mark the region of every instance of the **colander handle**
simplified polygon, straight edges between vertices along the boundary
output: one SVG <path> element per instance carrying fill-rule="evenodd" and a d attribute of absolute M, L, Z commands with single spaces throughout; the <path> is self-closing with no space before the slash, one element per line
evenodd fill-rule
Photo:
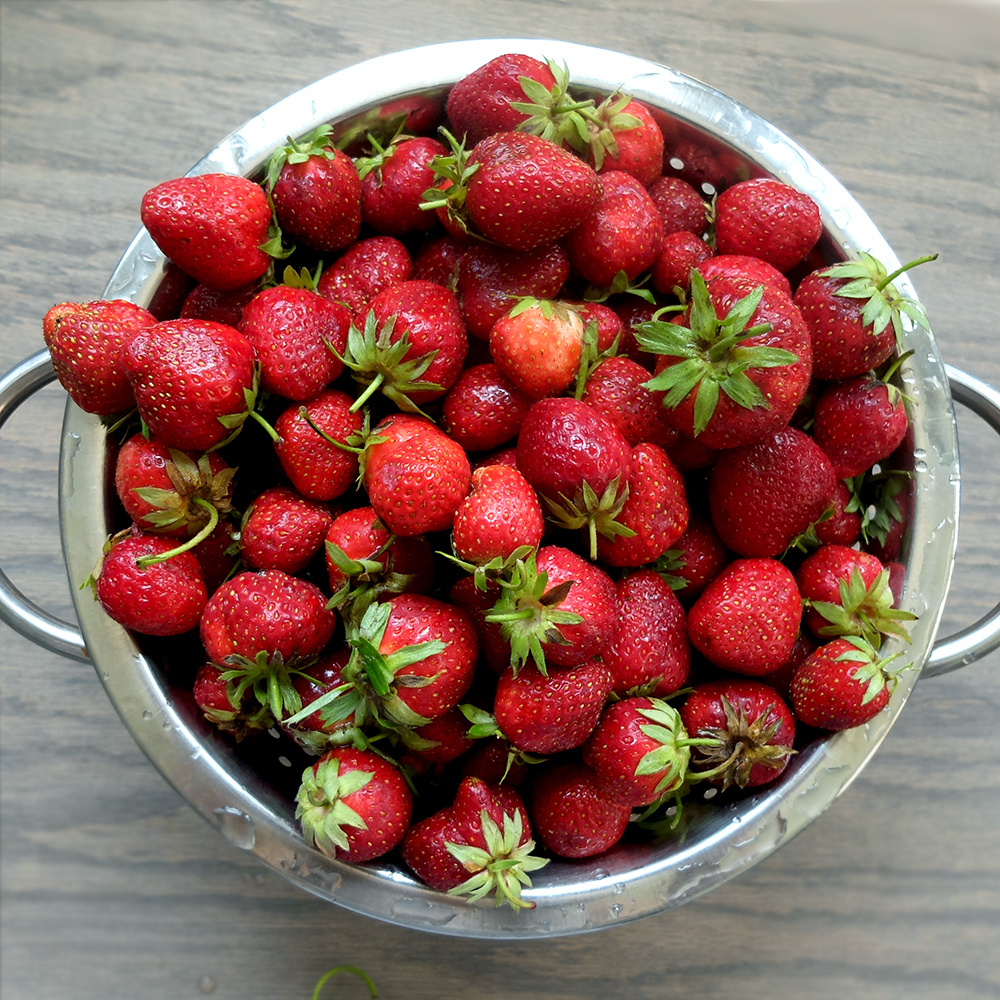
<path fill-rule="evenodd" d="M 55 617 L 34 604 L 17 589 L 0 568 L 0 619 L 16 631 L 43 648 L 81 662 L 90 662 L 82 634 L 78 627 Z M 0 428 L 21 403 L 56 378 L 48 351 L 42 350 L 21 362 L 0 378 Z"/>
<path fill-rule="evenodd" d="M 973 624 L 950 636 L 936 642 L 922 671 L 921 677 L 935 676 L 952 671 L 982 658 L 1000 647 L 1000 602 L 985 615 Z M 953 399 L 965 406 L 982 419 L 1000 436 L 1000 392 L 989 384 L 959 369 L 945 365 Z"/>

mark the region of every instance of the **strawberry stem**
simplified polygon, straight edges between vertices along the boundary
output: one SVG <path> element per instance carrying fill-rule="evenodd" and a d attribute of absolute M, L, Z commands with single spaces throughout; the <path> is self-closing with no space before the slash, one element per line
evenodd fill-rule
<path fill-rule="evenodd" d="M 877 291 L 881 291 L 886 287 L 897 277 L 901 274 L 911 269 L 924 263 L 938 259 L 939 254 L 932 254 L 917 258 L 903 265 L 888 275 L 880 282 L 875 286 Z"/>
<path fill-rule="evenodd" d="M 367 386 L 357 398 L 350 408 L 351 413 L 357 412 L 373 393 L 379 389 L 385 379 L 385 373 L 379 372 L 374 377 Z"/>
<path fill-rule="evenodd" d="M 330 970 L 320 978 L 315 987 L 311 1000 L 318 1000 L 323 986 L 334 976 L 342 972 L 348 972 L 357 976 L 365 982 L 372 998 L 376 998 L 378 994 L 374 983 L 367 973 L 356 967 L 351 965 L 341 965 Z"/>
<path fill-rule="evenodd" d="M 141 557 L 136 561 L 139 568 L 144 569 L 167 560 L 177 555 L 194 548 L 213 532 L 219 520 L 219 512 L 215 505 L 197 496 L 192 498 L 191 502 L 205 508 L 208 513 L 209 520 L 201 530 L 184 543 L 165 553 Z"/>
<path fill-rule="evenodd" d="M 249 416 L 258 422 L 264 429 L 274 442 L 279 441 L 279 436 L 272 426 L 258 413 L 254 410 L 250 410 Z"/>

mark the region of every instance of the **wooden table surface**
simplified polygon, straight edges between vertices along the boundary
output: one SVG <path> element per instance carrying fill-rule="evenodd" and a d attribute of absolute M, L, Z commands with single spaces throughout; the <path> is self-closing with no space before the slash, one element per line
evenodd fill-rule
<path fill-rule="evenodd" d="M 1000 654 L 919 685 L 868 769 L 818 821 L 751 871 L 688 906 L 594 935 L 535 942 L 484 943 L 435 937 L 362 919 L 303 893 L 225 841 L 186 805 L 131 742 L 90 667 L 48 654 L 2 625 L 2 994 L 5 1000 L 88 1000 L 92 998 L 307 1000 L 321 972 L 350 962 L 371 972 L 384 998 L 597 998 L 624 994 L 641 998 L 997 998 L 1000 990 Z M 95 299 L 137 227 L 140 195 L 159 180 L 178 175 L 242 121 L 309 81 L 370 56 L 435 41 L 486 36 L 562 37 L 644 56 L 698 77 L 756 110 L 810 150 L 856 195 L 902 259 L 940 252 L 914 279 L 946 360 L 1000 386 L 998 212 L 1000 7 L 962 4 L 677 2 L 658 0 L 332 2 L 301 0 L 4 0 L 0 6 L 0 208 L 0 367 L 4 370 L 41 347 L 41 316 L 55 301 Z M 26 595 L 66 618 L 72 615 L 56 520 L 56 470 L 64 394 L 56 385 L 41 391 L 7 423 L 0 446 L 3 567 Z M 959 555 L 941 634 L 971 623 L 998 598 L 997 440 L 985 427 L 962 411 L 963 497 Z M 342 978 L 324 996 L 367 997 L 360 981 Z"/>

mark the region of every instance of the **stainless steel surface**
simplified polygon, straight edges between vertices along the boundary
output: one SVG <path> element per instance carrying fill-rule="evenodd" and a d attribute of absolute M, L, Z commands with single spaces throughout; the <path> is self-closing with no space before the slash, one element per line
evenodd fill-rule
<path fill-rule="evenodd" d="M 822 739 L 800 754 L 776 787 L 722 807 L 693 804 L 683 840 L 620 847 L 589 863 L 553 863 L 535 877 L 535 910 L 518 914 L 441 895 L 416 884 L 406 872 L 386 863 L 355 867 L 334 862 L 305 847 L 294 825 L 291 806 L 239 760 L 225 740 L 200 720 L 184 692 L 173 689 L 158 666 L 85 595 L 76 594 L 76 611 L 97 671 L 115 707 L 138 744 L 179 792 L 229 839 L 307 890 L 348 908 L 398 924 L 455 935 L 510 938 L 565 934 L 612 925 L 684 903 L 719 885 L 766 856 L 813 820 L 845 789 L 878 746 L 901 709 L 917 675 L 905 673 L 888 710 L 867 726 Z M 253 174 L 286 134 L 302 135 L 321 121 L 341 121 L 402 94 L 442 88 L 501 51 L 520 51 L 567 61 L 575 83 L 606 91 L 620 86 L 675 118 L 696 125 L 709 143 L 726 145 L 750 163 L 806 191 L 821 205 L 831 259 L 868 249 L 892 268 L 899 261 L 850 194 L 810 155 L 752 112 L 693 79 L 640 59 L 585 46 L 546 40 L 495 39 L 483 42 L 448 43 L 377 58 L 332 75 L 287 98 L 237 130 L 191 170 L 192 174 L 220 170 Z M 920 665 L 929 655 L 948 588 L 956 542 L 959 490 L 958 448 L 947 374 L 932 336 L 919 329 L 907 331 L 906 346 L 915 352 L 900 374 L 914 403 L 915 504 L 902 605 L 918 614 L 909 655 Z M 69 404 L 65 418 L 60 473 L 60 514 L 65 557 L 71 581 L 87 576 L 108 530 L 104 433 L 98 421 Z M 104 292 L 147 304 L 162 273 L 162 258 L 145 233 L 139 232 Z M 897 282 L 906 295 L 914 292 L 905 276 Z"/>

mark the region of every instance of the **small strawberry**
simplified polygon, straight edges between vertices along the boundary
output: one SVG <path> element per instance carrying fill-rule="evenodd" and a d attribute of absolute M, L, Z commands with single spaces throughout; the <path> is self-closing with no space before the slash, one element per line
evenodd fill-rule
<path fill-rule="evenodd" d="M 706 202 L 695 188 L 679 177 L 661 175 L 648 184 L 648 192 L 662 219 L 664 228 L 664 236 L 680 231 L 685 231 L 699 237 L 707 230 L 707 209 Z"/>
<path fill-rule="evenodd" d="M 688 633 L 693 646 L 715 665 L 739 674 L 758 676 L 772 672 L 789 658 L 797 636 L 802 615 L 802 601 L 795 578 L 789 569 L 775 559 L 765 558 L 735 559 L 707 586 L 690 609 L 687 617 Z"/>
<path fill-rule="evenodd" d="M 654 568 L 670 586 L 678 598 L 687 601 L 701 593 L 711 580 L 715 578 L 730 561 L 732 556 L 720 538 L 710 518 L 692 507 L 687 528 L 684 533 L 655 564 Z"/>
<path fill-rule="evenodd" d="M 530 854 L 534 848 L 528 814 L 518 793 L 512 788 L 488 785 L 480 779 L 469 776 L 459 784 L 453 804 L 412 826 L 403 840 L 402 857 L 408 867 L 431 888 L 452 894 L 463 894 L 474 900 L 494 895 L 497 906 L 506 901 L 515 911 L 537 905 L 522 898 L 521 885 L 532 885 L 528 873 L 544 866 L 548 861 Z"/>
<path fill-rule="evenodd" d="M 583 112 L 590 135 L 588 160 L 602 176 L 610 172 L 621 171 L 633 176 L 645 188 L 652 184 L 661 173 L 664 147 L 664 136 L 649 107 L 628 95 L 617 92 L 612 94 L 593 109 Z"/>
<path fill-rule="evenodd" d="M 529 809 L 538 838 L 551 852 L 565 858 L 585 858 L 599 855 L 613 847 L 624 835 L 631 813 L 631 807 L 613 801 L 605 795 L 595 774 L 579 761 L 565 760 L 545 765 L 532 783 L 529 800 Z"/>
<path fill-rule="evenodd" d="M 271 258 L 261 247 L 267 241 L 271 212 L 267 197 L 260 185 L 240 176 L 216 173 L 175 179 L 161 183 L 147 192 L 142 199 L 141 216 L 143 224 L 160 250 L 186 273 L 198 282 L 220 290 L 236 289 L 256 281 L 270 266 Z"/>
<path fill-rule="evenodd" d="M 280 285 L 261 291 L 244 307 L 239 329 L 253 347 L 260 364 L 262 389 L 290 400 L 302 402 L 315 399 L 326 386 L 337 378 L 344 367 L 338 355 L 344 353 L 352 318 L 347 309 L 310 289 Z"/>
<path fill-rule="evenodd" d="M 371 302 L 375 296 L 387 288 L 411 278 L 413 264 L 409 249 L 395 237 L 382 235 L 360 239 L 353 243 L 328 267 L 323 271 L 316 286 L 317 292 L 329 299 L 342 303 L 351 313 L 356 325 L 363 326 Z"/>
<path fill-rule="evenodd" d="M 494 362 L 465 367 L 443 400 L 441 424 L 448 434 L 468 452 L 484 452 L 497 448 L 515 437 L 532 402 L 531 398 L 519 389 L 506 377 Z"/>
<path fill-rule="evenodd" d="M 133 391 L 141 418 L 153 434 L 169 447 L 198 452 L 217 447 L 238 430 L 252 412 L 255 396 L 255 361 L 253 348 L 243 335 L 229 327 L 203 320 L 179 319 L 157 324 L 139 331 L 124 348 L 123 365 Z"/>
<path fill-rule="evenodd" d="M 890 672 L 886 665 L 900 653 L 883 659 L 869 642 L 857 635 L 836 639 L 819 647 L 796 670 L 791 683 L 791 702 L 796 718 L 806 725 L 829 730 L 842 730 L 865 724 L 885 708 L 898 680 L 898 675 L 905 667 Z"/>
<path fill-rule="evenodd" d="M 700 270 L 705 263 L 714 256 L 714 250 L 701 238 L 689 232 L 681 230 L 663 237 L 660 252 L 650 268 L 652 286 L 659 292 L 681 296 L 686 296 L 690 288 L 692 270 L 696 268 Z"/>
<path fill-rule="evenodd" d="M 429 164 L 435 157 L 447 154 L 444 145 L 435 139 L 427 137 L 409 137 L 401 135 L 383 148 L 373 139 L 374 150 L 372 155 L 359 158 L 354 162 L 361 180 L 361 204 L 363 221 L 379 234 L 397 236 L 429 229 L 436 221 L 434 215 L 420 209 L 423 192 L 434 182 L 435 175 Z"/>
<path fill-rule="evenodd" d="M 859 509 L 860 503 L 854 503 L 852 492 L 843 480 L 839 480 L 836 485 L 830 516 L 823 518 L 814 525 L 816 536 L 820 544 L 838 544 L 850 547 L 860 540 L 861 535 L 862 517 Z"/>
<path fill-rule="evenodd" d="M 195 280 L 180 269 L 174 262 L 167 260 L 163 269 L 162 277 L 148 305 L 148 311 L 159 321 L 178 318 L 188 295 L 198 284 Z"/>
<path fill-rule="evenodd" d="M 465 754 L 478 742 L 468 735 L 469 724 L 460 707 L 456 705 L 443 714 L 414 729 L 413 733 L 417 738 L 416 745 L 410 748 L 404 762 L 415 761 L 424 766 L 431 764 L 439 765 L 449 763 Z"/>
<path fill-rule="evenodd" d="M 122 361 L 124 348 L 138 330 L 153 326 L 157 321 L 150 312 L 128 301 L 118 299 L 80 303 L 64 302 L 50 308 L 43 319 L 43 334 L 57 378 L 76 404 L 86 412 L 106 416 L 130 410 L 136 404 Z"/>
<path fill-rule="evenodd" d="M 266 168 L 266 184 L 271 194 L 278 223 L 287 233 L 318 251 L 327 252 L 346 248 L 358 238 L 361 222 L 361 182 L 353 161 L 344 153 L 329 144 L 330 126 L 321 126 L 299 143 L 289 138 L 288 144 L 275 150 Z"/>
<path fill-rule="evenodd" d="M 385 854 L 401 842 L 408 828 L 412 811 L 412 796 L 399 769 L 373 751 L 344 747 L 329 752 L 304 772 L 296 798 L 296 818 L 300 823 L 305 842 L 330 857 L 354 863 L 367 861 Z"/>
<path fill-rule="evenodd" d="M 415 252 L 412 263 L 412 278 L 433 281 L 453 291 L 457 288 L 457 276 L 460 259 L 467 248 L 467 244 L 450 235 L 445 235 L 422 243 Z"/>
<path fill-rule="evenodd" d="M 734 679 L 710 682 L 696 686 L 679 711 L 686 730 L 694 736 L 719 739 L 720 746 L 695 748 L 693 774 L 722 786 L 723 790 L 734 784 L 741 788 L 755 787 L 774 781 L 787 766 L 794 751 L 795 727 L 792 713 L 772 686 L 755 680 Z"/>
<path fill-rule="evenodd" d="M 238 742 L 275 726 L 275 719 L 268 707 L 255 702 L 235 706 L 230 700 L 229 693 L 233 686 L 223 679 L 224 668 L 210 662 L 205 662 L 198 669 L 193 683 L 192 694 L 195 702 L 206 720 L 221 731 L 230 735 Z"/>
<path fill-rule="evenodd" d="M 255 569 L 277 569 L 292 575 L 303 571 L 322 546 L 332 520 L 331 512 L 325 503 L 305 498 L 289 486 L 275 486 L 267 489 L 255 497 L 244 513 L 240 534 L 240 552 L 247 565 Z"/>
<path fill-rule="evenodd" d="M 320 709 L 307 714 L 306 710 L 315 702 L 343 684 L 343 671 L 350 659 L 352 649 L 345 644 L 309 664 L 304 664 L 301 670 L 291 677 L 291 683 L 298 695 L 302 706 L 293 725 L 287 719 L 274 724 L 308 753 L 320 755 L 333 747 L 363 744 L 366 738 L 358 727 L 353 713 L 326 722 Z"/>
<path fill-rule="evenodd" d="M 822 221 L 818 207 L 809 196 L 775 179 L 760 177 L 734 184 L 721 193 L 715 201 L 715 236 L 719 254 L 738 254 L 759 257 L 784 273 L 803 260 L 817 242 L 822 231 Z"/>
<path fill-rule="evenodd" d="M 207 320 L 224 324 L 238 329 L 244 306 L 260 291 L 256 282 L 235 289 L 222 291 L 203 284 L 195 285 L 187 295 L 180 310 L 177 318 Z"/>

